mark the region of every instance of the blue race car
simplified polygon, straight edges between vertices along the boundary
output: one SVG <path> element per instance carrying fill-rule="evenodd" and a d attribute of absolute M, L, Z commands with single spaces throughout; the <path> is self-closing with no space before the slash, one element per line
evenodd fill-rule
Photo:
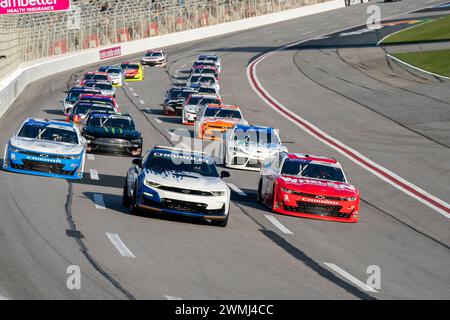
<path fill-rule="evenodd" d="M 84 165 L 86 152 L 85 147 L 85 140 L 81 135 L 78 128 L 74 125 L 66 122 L 42 120 L 28 118 L 21 126 L 16 135 L 11 138 L 5 147 L 5 151 L 3 165 L 4 170 L 13 172 L 59 178 L 68 179 L 81 179 L 83 176 Z"/>

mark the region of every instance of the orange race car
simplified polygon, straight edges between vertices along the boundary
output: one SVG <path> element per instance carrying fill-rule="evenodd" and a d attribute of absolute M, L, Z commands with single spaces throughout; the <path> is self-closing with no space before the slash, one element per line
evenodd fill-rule
<path fill-rule="evenodd" d="M 244 119 L 241 111 L 238 106 L 222 105 L 215 105 L 209 104 L 202 107 L 199 111 L 196 119 L 194 132 L 195 136 L 203 140 L 221 140 L 224 133 L 228 130 L 233 128 L 237 124 L 248 124 L 248 122 Z"/>

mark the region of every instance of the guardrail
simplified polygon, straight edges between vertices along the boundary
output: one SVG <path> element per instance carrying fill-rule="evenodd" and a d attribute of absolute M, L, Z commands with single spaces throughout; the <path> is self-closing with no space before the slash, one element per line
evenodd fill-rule
<path fill-rule="evenodd" d="M 102 46 L 94 49 L 88 49 L 75 53 L 67 53 L 55 56 L 37 60 L 27 64 L 22 64 L 15 70 L 11 72 L 2 80 L 0 80 L 0 118 L 4 113 L 29 83 L 56 73 L 61 72 L 91 64 L 101 61 L 100 51 L 113 47 L 120 47 L 120 55 L 124 56 L 138 53 L 153 48 L 163 47 L 207 38 L 287 20 L 296 18 L 307 15 L 343 7 L 345 3 L 341 0 L 332 0 L 302 7 L 261 16 L 257 16 L 230 22 L 194 29 L 141 39 Z"/>

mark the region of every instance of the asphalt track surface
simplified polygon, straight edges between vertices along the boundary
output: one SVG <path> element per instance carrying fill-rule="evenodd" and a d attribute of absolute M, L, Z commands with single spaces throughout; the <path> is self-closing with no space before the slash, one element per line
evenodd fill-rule
<path fill-rule="evenodd" d="M 146 69 L 146 81 L 131 83 L 118 90 L 118 101 L 124 111 L 129 112 L 144 135 L 144 144 L 148 148 L 156 144 L 170 145 L 175 137 L 168 133 L 181 127 L 176 118 L 163 117 L 160 106 L 163 95 L 170 86 L 183 83 L 194 57 L 203 52 L 216 52 L 223 57 L 224 70 L 221 79 L 222 96 L 225 103 L 242 105 L 245 117 L 253 123 L 273 126 L 280 129 L 282 139 L 291 151 L 333 156 L 341 162 L 350 181 L 360 189 L 362 197 L 360 220 L 358 224 L 331 223 L 273 214 L 255 201 L 258 173 L 233 170 L 227 181 L 238 187 L 240 192 L 233 191 L 230 224 L 225 228 L 214 227 L 200 221 L 149 214 L 132 215 L 120 204 L 124 176 L 130 165 L 130 158 L 99 155 L 86 161 L 85 178 L 77 182 L 0 172 L 0 297 L 12 299 L 210 299 L 450 299 L 449 221 L 447 217 L 387 183 L 305 132 L 269 107 L 252 89 L 247 76 L 247 65 L 262 54 L 288 44 L 364 24 L 367 18 L 365 4 L 306 17 L 247 31 L 168 48 L 169 64 L 166 68 Z M 340 46 L 338 42 L 325 48 L 313 48 L 300 44 L 272 55 L 258 64 L 256 72 L 261 85 L 279 102 L 334 137 L 379 164 L 444 201 L 449 202 L 450 153 L 449 126 L 450 112 L 448 82 L 441 82 L 434 78 L 410 73 L 386 61 L 382 49 L 367 45 Z M 95 67 L 58 74 L 30 85 L 0 122 L 0 142 L 5 143 L 27 116 L 62 120 L 60 103 L 68 86 L 84 71 Z M 410 0 L 379 5 L 385 18 L 424 8 L 423 1 Z M 66 285 L 68 265 L 79 265 L 82 273 L 80 290 L 68 290 Z M 380 267 L 382 288 L 374 290 L 364 285 L 369 275 L 366 271 L 372 264 Z"/>

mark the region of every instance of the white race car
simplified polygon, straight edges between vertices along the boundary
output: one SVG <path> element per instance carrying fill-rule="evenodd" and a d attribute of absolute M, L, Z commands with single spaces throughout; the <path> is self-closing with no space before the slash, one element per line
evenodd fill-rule
<path fill-rule="evenodd" d="M 121 66 L 110 66 L 106 71 L 108 74 L 111 80 L 112 85 L 115 86 L 122 86 L 123 84 L 123 70 L 119 67 Z"/>
<path fill-rule="evenodd" d="M 167 54 L 162 50 L 149 50 L 141 59 L 141 63 L 144 67 L 144 65 L 153 66 L 163 66 L 167 64 Z"/>
<path fill-rule="evenodd" d="M 221 105 L 222 102 L 219 96 L 215 95 L 191 94 L 185 101 L 183 104 L 182 115 L 181 119 L 183 124 L 189 124 L 193 125 L 196 119 L 196 115 L 198 111 L 202 105 L 210 104 Z"/>
<path fill-rule="evenodd" d="M 282 145 L 277 130 L 267 127 L 244 125 L 237 125 L 227 133 L 224 143 L 224 163 L 226 167 L 256 171 L 259 171 L 262 163 L 267 160 L 275 157 L 281 152 L 287 152 L 287 148 Z"/>
<path fill-rule="evenodd" d="M 86 151 L 85 146 L 86 141 L 81 135 L 79 130 L 74 124 L 58 121 L 52 121 L 37 119 L 27 119 L 22 125 L 16 134 L 8 142 L 5 148 L 5 152 L 3 164 L 3 169 L 7 171 L 67 179 L 81 179 L 83 175 Z"/>
<path fill-rule="evenodd" d="M 125 181 L 123 193 L 123 204 L 130 207 L 131 213 L 140 209 L 178 215 L 196 217 L 210 220 L 213 225 L 225 227 L 229 218 L 230 196 L 230 189 L 222 179 L 229 176 L 228 171 L 223 171 L 219 174 L 213 160 L 201 153 L 190 150 L 159 146 L 148 151 L 143 159 L 139 158 L 133 160 L 133 165 L 128 171 Z"/>
<path fill-rule="evenodd" d="M 215 65 L 218 70 L 219 73 L 221 73 L 222 69 L 221 58 L 214 54 L 203 54 L 199 56 L 196 61 L 199 62 L 214 62 Z"/>
<path fill-rule="evenodd" d="M 206 74 L 204 75 L 192 75 L 188 80 L 186 86 L 195 89 L 201 88 L 199 87 L 204 86 L 210 86 L 216 89 L 217 92 L 220 92 L 220 86 L 218 81 L 213 74 Z"/>

